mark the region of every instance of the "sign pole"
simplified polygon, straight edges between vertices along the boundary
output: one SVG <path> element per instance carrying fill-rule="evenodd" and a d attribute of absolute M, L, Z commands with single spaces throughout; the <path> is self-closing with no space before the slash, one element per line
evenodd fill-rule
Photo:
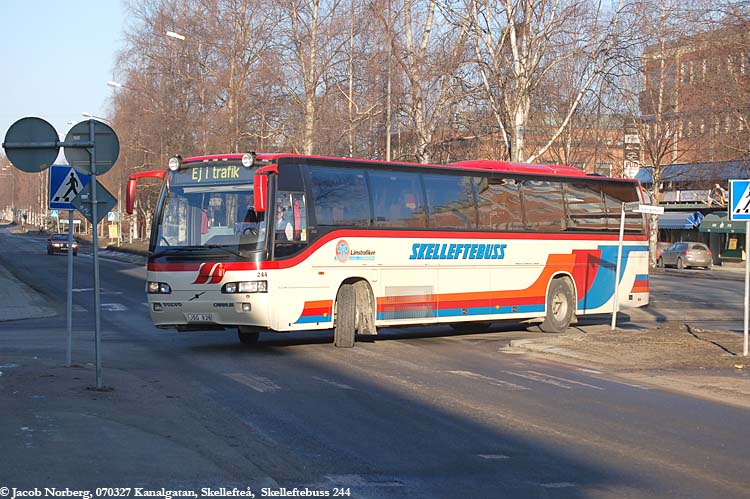
<path fill-rule="evenodd" d="M 66 320 L 67 332 L 66 366 L 71 368 L 72 362 L 72 300 L 73 278 L 73 228 L 74 214 L 73 210 L 68 210 L 69 217 L 68 234 L 67 289 L 67 316 Z"/>
<path fill-rule="evenodd" d="M 98 249 L 98 220 L 96 164 L 95 125 L 93 120 L 89 120 L 89 141 L 93 144 L 90 149 L 91 171 L 91 194 L 93 225 L 93 258 L 94 280 L 95 322 L 95 349 L 96 371 L 96 389 L 103 389 L 102 378 L 101 351 L 100 310 L 100 285 L 99 272 Z"/>
<path fill-rule="evenodd" d="M 745 275 L 744 298 L 744 326 L 743 330 L 744 342 L 743 354 L 746 358 L 748 355 L 748 328 L 749 314 L 750 282 L 750 220 L 747 220 L 745 226 L 746 233 L 745 238 Z"/>
<path fill-rule="evenodd" d="M 616 270 L 614 280 L 613 309 L 611 323 L 611 330 L 616 329 L 616 318 L 619 307 L 619 278 L 621 270 L 621 264 L 623 244 L 624 234 L 625 210 L 625 203 L 621 203 L 621 216 L 619 234 L 617 259 L 616 262 Z"/>

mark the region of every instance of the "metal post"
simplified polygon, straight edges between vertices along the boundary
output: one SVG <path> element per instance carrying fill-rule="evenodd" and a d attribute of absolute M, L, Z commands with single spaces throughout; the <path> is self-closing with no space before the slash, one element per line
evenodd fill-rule
<path fill-rule="evenodd" d="M 743 330 L 744 342 L 743 354 L 746 358 L 748 355 L 748 330 L 749 310 L 750 304 L 749 300 L 750 296 L 750 220 L 747 220 L 745 228 L 746 233 L 745 240 L 745 274 L 744 297 L 744 326 Z"/>
<path fill-rule="evenodd" d="M 93 232 L 93 257 L 94 279 L 95 319 L 95 348 L 96 370 L 96 388 L 99 389 L 103 388 L 102 381 L 101 350 L 100 313 L 100 285 L 99 272 L 98 249 L 98 212 L 96 168 L 96 160 L 95 145 L 93 145 L 89 148 L 91 164 L 91 195 Z M 89 142 L 95 144 L 95 121 L 93 119 L 89 121 Z"/>
<path fill-rule="evenodd" d="M 118 183 L 118 198 L 117 202 L 118 210 L 118 219 L 117 223 L 118 227 L 117 240 L 117 246 L 120 247 L 123 239 L 122 234 L 122 192 L 122 185 L 121 180 Z"/>
<path fill-rule="evenodd" d="M 611 328 L 613 331 L 616 327 L 616 318 L 619 308 L 619 280 L 621 269 L 621 264 L 623 244 L 624 234 L 625 210 L 625 203 L 622 203 L 621 208 L 621 215 L 619 235 L 617 259 L 616 262 L 616 270 L 614 278 L 613 311 L 611 323 Z"/>
<path fill-rule="evenodd" d="M 73 210 L 68 210 L 69 217 L 68 236 L 68 245 L 67 278 L 67 320 L 66 318 L 67 335 L 66 363 L 67 367 L 71 367 L 72 363 L 72 300 L 73 278 L 73 228 L 74 214 Z"/>

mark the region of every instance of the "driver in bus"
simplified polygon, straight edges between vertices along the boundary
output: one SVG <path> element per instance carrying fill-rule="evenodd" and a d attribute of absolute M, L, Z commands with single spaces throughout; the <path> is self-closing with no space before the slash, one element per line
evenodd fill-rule
<path fill-rule="evenodd" d="M 276 223 L 275 227 L 276 233 L 276 239 L 282 241 L 293 241 L 293 226 L 288 220 L 286 214 L 289 210 L 280 203 L 277 206 Z"/>

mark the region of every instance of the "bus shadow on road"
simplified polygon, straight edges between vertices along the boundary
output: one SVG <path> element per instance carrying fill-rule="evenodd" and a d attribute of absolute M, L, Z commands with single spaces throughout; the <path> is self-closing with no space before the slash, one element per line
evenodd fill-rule
<path fill-rule="evenodd" d="M 438 340 L 463 339 L 480 342 L 496 342 L 508 345 L 513 340 L 537 336 L 541 333 L 537 325 L 508 321 L 491 324 L 488 330 L 483 332 L 459 331 L 444 325 L 428 325 L 378 328 L 378 335 L 357 335 L 355 345 L 360 344 L 375 344 L 383 342 L 418 340 Z M 230 332 L 219 342 L 192 344 L 189 348 L 195 351 L 244 351 L 262 353 L 278 353 L 280 348 L 319 345 L 333 345 L 333 330 L 311 331 L 284 333 L 261 333 L 258 343 L 253 345 L 242 345 Z"/>

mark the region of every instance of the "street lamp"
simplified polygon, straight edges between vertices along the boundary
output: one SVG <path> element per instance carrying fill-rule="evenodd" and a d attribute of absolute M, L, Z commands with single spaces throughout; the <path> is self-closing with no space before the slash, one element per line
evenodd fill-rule
<path fill-rule="evenodd" d="M 171 31 L 167 31 L 165 36 L 182 41 L 185 41 L 186 37 L 185 36 L 175 32 Z"/>
<path fill-rule="evenodd" d="M 92 114 L 87 112 L 82 112 L 81 114 L 83 117 L 95 119 L 102 121 L 111 125 L 113 125 L 111 121 L 105 118 L 98 116 Z"/>

